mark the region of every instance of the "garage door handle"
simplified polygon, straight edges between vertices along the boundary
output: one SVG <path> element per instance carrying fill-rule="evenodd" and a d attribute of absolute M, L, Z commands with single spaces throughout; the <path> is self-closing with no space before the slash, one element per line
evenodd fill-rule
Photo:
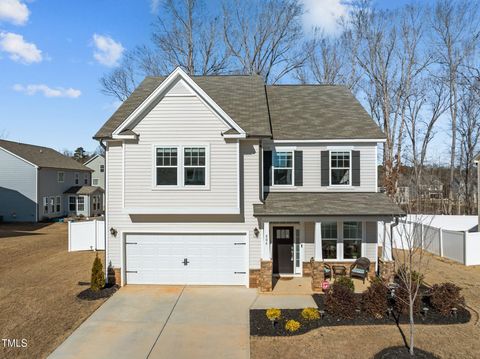
<path fill-rule="evenodd" d="M 246 242 L 237 242 L 235 243 L 233 244 L 235 245 L 246 245 Z"/>
<path fill-rule="evenodd" d="M 234 274 L 246 274 L 246 272 L 239 272 L 235 271 Z"/>
<path fill-rule="evenodd" d="M 138 271 L 128 271 L 127 269 L 126 273 L 138 273 Z"/>
<path fill-rule="evenodd" d="M 181 262 L 185 265 L 183 266 L 186 266 L 190 263 L 187 258 L 183 258 L 185 259 Z"/>
<path fill-rule="evenodd" d="M 126 242 L 126 244 L 132 244 L 136 245 L 138 243 L 136 242 Z"/>

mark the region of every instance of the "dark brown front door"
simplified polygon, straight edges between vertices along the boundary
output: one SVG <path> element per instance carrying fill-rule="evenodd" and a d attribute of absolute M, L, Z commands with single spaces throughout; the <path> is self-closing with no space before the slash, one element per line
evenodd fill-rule
<path fill-rule="evenodd" d="M 293 259 L 294 231 L 293 227 L 273 227 L 273 273 L 280 274 L 293 274 Z"/>

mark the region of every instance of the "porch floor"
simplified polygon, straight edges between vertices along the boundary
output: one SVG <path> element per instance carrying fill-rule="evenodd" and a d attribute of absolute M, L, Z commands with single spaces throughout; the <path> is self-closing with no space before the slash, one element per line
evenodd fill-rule
<path fill-rule="evenodd" d="M 310 295 L 315 293 L 311 288 L 311 277 L 282 277 L 274 276 L 273 281 L 273 288 L 272 292 L 266 294 L 268 295 Z M 365 291 L 370 285 L 370 281 L 366 278 L 365 283 L 360 279 L 356 278 L 352 278 L 355 288 L 355 293 L 361 293 Z M 334 281 L 334 279 L 327 279 L 331 285 Z"/>

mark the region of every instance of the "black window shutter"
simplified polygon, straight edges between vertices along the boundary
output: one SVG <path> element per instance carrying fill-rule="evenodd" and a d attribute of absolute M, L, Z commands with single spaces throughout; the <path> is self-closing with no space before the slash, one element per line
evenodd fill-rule
<path fill-rule="evenodd" d="M 321 186 L 329 186 L 330 167 L 329 158 L 329 151 L 321 151 Z"/>
<path fill-rule="evenodd" d="M 294 167 L 295 165 L 294 172 L 295 181 L 294 185 L 297 186 L 303 186 L 303 151 L 294 151 Z"/>
<path fill-rule="evenodd" d="M 352 151 L 352 185 L 355 186 L 360 186 L 360 151 Z"/>
<path fill-rule="evenodd" d="M 264 151 L 263 154 L 263 168 L 264 182 L 264 186 L 271 186 L 272 180 L 271 176 L 272 170 L 271 172 L 272 166 L 272 151 Z"/>

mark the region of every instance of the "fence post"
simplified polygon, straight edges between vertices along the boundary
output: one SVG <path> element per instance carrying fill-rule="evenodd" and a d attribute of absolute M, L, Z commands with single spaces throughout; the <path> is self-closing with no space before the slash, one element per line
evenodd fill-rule
<path fill-rule="evenodd" d="M 468 239 L 467 238 L 468 234 L 467 231 L 464 231 L 464 237 L 463 235 L 464 241 L 464 252 L 463 259 L 464 257 L 463 264 L 466 265 L 467 265 L 467 243 Z"/>
<path fill-rule="evenodd" d="M 95 218 L 93 221 L 94 226 L 94 230 L 95 246 L 94 251 L 98 250 L 97 249 L 97 241 L 98 237 L 97 228 L 97 221 Z"/>
<path fill-rule="evenodd" d="M 439 243 L 440 247 L 439 254 L 440 252 L 440 257 L 443 257 L 443 229 L 441 228 L 439 228 Z"/>
<path fill-rule="evenodd" d="M 68 223 L 68 252 L 72 251 L 71 250 L 71 221 L 66 222 Z"/>
<path fill-rule="evenodd" d="M 420 223 L 420 229 L 421 243 L 421 247 L 423 251 L 425 249 L 424 242 L 424 224 L 422 223 Z"/>

